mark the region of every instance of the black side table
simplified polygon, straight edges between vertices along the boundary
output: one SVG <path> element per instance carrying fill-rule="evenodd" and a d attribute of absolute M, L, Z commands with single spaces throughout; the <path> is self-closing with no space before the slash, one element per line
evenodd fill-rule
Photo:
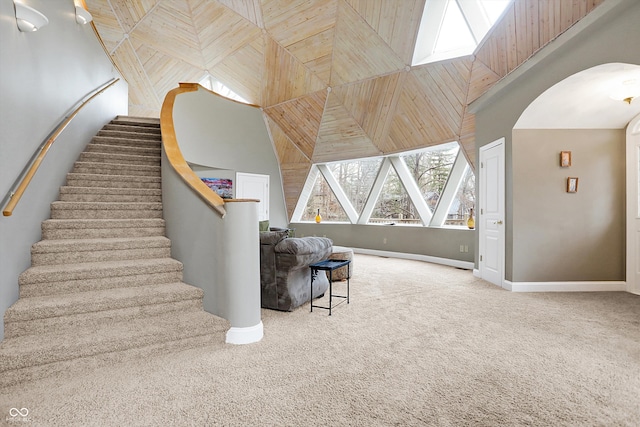
<path fill-rule="evenodd" d="M 346 301 L 349 305 L 350 267 L 351 260 L 333 260 L 329 259 L 310 265 L 311 273 L 311 293 L 310 291 L 311 313 L 314 307 L 318 308 L 327 309 L 329 310 L 329 315 L 331 315 L 333 306 L 332 300 L 334 297 L 343 299 L 334 306 L 336 306 Z M 321 306 L 313 304 L 313 281 L 319 271 L 329 271 L 329 307 Z M 347 295 L 334 295 L 332 289 L 332 272 L 337 269 L 344 266 L 347 266 Z"/>

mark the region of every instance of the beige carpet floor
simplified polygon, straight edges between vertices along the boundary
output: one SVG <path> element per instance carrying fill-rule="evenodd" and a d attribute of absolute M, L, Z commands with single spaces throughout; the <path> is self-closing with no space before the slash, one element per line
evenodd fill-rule
<path fill-rule="evenodd" d="M 93 372 L 72 369 L 61 375 L 0 390 L 0 424 L 44 426 L 636 426 L 640 425 L 640 297 L 625 293 L 565 293 L 521 294 L 507 292 L 473 277 L 469 271 L 415 261 L 355 255 L 356 276 L 351 280 L 351 305 L 341 304 L 330 318 L 324 310 L 309 312 L 308 304 L 291 313 L 263 310 L 265 337 L 260 343 L 242 346 L 225 345 L 223 341 L 204 347 L 110 366 Z"/>

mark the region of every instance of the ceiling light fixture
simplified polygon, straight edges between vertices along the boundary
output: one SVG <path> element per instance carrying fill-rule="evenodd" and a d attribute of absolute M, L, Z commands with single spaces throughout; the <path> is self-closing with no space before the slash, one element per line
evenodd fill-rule
<path fill-rule="evenodd" d="M 24 4 L 14 1 L 17 25 L 19 30 L 23 32 L 31 32 L 36 31 L 49 23 L 48 18 L 40 12 Z"/>
<path fill-rule="evenodd" d="M 630 105 L 636 97 L 640 96 L 640 79 L 634 78 L 630 78 L 632 79 L 627 79 L 617 84 L 613 91 L 612 90 L 611 98 L 616 100 L 620 100 Z"/>
<path fill-rule="evenodd" d="M 88 11 L 84 8 L 81 6 L 76 5 L 75 8 L 76 18 L 76 22 L 83 25 L 87 24 L 93 20 L 93 18 L 89 11 Z"/>

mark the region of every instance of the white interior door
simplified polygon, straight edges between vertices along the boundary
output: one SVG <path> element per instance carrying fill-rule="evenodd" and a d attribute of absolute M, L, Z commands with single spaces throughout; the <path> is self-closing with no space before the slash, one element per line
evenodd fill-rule
<path fill-rule="evenodd" d="M 260 200 L 258 207 L 258 220 L 261 221 L 269 219 L 269 176 L 265 175 L 245 173 L 238 172 L 236 175 L 236 193 L 235 197 L 238 199 L 256 199 Z"/>
<path fill-rule="evenodd" d="M 482 278 L 503 288 L 504 275 L 505 229 L 504 221 L 505 215 L 505 181 L 504 138 L 480 148 L 480 166 L 479 181 L 480 185 L 479 198 L 479 211 L 477 215 L 477 223 L 479 235 L 479 271 Z"/>
<path fill-rule="evenodd" d="M 626 135 L 627 187 L 627 228 L 626 279 L 627 291 L 640 295 L 640 181 L 640 115 L 631 121 L 628 126 Z"/>

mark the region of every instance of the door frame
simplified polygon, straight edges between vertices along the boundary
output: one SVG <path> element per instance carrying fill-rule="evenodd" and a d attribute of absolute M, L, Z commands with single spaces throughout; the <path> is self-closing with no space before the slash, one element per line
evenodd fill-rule
<path fill-rule="evenodd" d="M 498 258 L 500 261 L 500 283 L 493 283 L 503 288 L 508 289 L 505 285 L 505 250 L 506 246 L 505 219 L 506 186 L 505 169 L 505 147 L 506 141 L 504 136 L 494 141 L 479 148 L 479 161 L 480 169 L 478 174 L 479 188 L 479 208 L 477 211 L 477 219 L 476 223 L 478 231 L 479 242 L 478 269 L 478 277 L 485 279 L 482 275 L 485 275 L 483 265 L 480 259 L 485 250 L 485 240 L 486 236 L 482 220 L 483 210 L 485 206 L 484 194 L 486 194 L 487 188 L 486 179 L 483 179 L 482 165 L 486 158 L 487 151 L 494 148 L 499 148 L 501 153 L 501 163 L 499 166 L 501 172 L 498 186 L 501 187 L 493 190 L 502 192 L 502 206 L 500 207 L 502 212 L 502 223 L 499 234 L 498 250 L 499 250 Z"/>
<path fill-rule="evenodd" d="M 640 114 L 630 121 L 627 127 L 626 134 L 626 182 L 627 186 L 626 197 L 627 214 L 626 227 L 626 290 L 631 293 L 640 294 L 640 283 L 635 282 L 636 274 L 640 267 L 638 264 L 639 256 L 639 249 L 638 245 L 640 241 L 637 230 L 637 223 L 640 219 L 640 189 L 638 183 L 640 168 Z"/>

